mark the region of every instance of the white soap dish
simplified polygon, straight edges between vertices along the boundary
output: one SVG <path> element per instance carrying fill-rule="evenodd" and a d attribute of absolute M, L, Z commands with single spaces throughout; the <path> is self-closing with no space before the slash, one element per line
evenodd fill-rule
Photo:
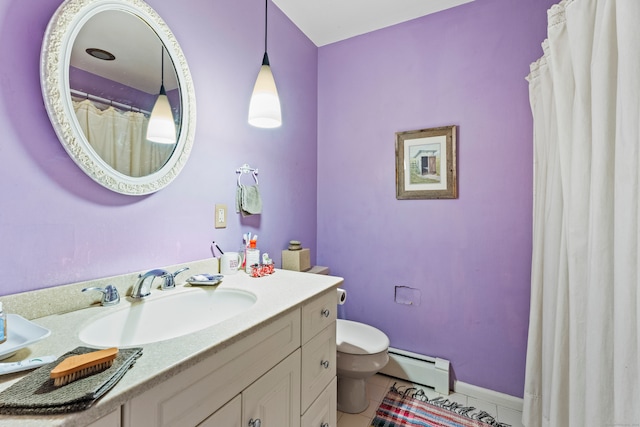
<path fill-rule="evenodd" d="M 213 275 L 209 274 L 197 274 L 186 279 L 187 283 L 194 285 L 215 286 L 222 282 L 224 276 L 220 274 Z"/>
<path fill-rule="evenodd" d="M 11 313 L 7 315 L 7 339 L 4 343 L 0 344 L 0 360 L 8 358 L 12 356 L 19 350 L 43 339 L 50 335 L 51 331 L 26 319 L 19 315 Z"/>

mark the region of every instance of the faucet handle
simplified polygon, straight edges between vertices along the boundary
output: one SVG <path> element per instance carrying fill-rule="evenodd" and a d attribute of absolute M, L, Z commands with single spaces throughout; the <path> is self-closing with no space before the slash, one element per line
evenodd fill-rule
<path fill-rule="evenodd" d="M 90 291 L 97 291 L 102 292 L 101 306 L 105 306 L 115 305 L 120 302 L 120 297 L 118 291 L 116 287 L 110 284 L 103 288 L 97 287 L 93 287 L 83 288 L 81 292 Z"/>
<path fill-rule="evenodd" d="M 163 290 L 167 289 L 171 289 L 175 288 L 175 277 L 182 272 L 187 270 L 190 268 L 188 267 L 183 267 L 172 274 L 168 274 L 164 276 L 163 275 L 164 280 L 162 286 Z"/>

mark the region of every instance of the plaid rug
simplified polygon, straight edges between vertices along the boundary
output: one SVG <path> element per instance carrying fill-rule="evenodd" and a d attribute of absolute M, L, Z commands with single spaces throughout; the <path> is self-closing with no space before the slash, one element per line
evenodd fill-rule
<path fill-rule="evenodd" d="M 394 384 L 383 400 L 376 412 L 376 416 L 372 422 L 371 427 L 485 427 L 489 426 L 496 427 L 510 427 L 510 425 L 498 422 L 490 415 L 483 411 L 478 411 L 473 407 L 464 407 L 459 404 L 440 397 L 429 400 L 422 390 L 413 388 L 407 388 L 401 391 Z"/>

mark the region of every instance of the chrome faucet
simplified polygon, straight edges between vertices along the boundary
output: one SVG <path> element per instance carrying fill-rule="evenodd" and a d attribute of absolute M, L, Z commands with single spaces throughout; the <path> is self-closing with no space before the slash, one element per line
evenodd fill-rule
<path fill-rule="evenodd" d="M 173 273 L 174 274 L 162 269 L 154 269 L 138 276 L 138 279 L 133 287 L 131 295 L 132 298 L 143 298 L 147 296 L 151 293 L 151 286 L 153 281 L 156 277 L 160 277 L 164 279 L 161 288 L 163 289 L 171 289 L 175 288 L 175 276 L 184 271 L 189 269 L 188 267 L 184 267 Z"/>
<path fill-rule="evenodd" d="M 109 284 L 103 288 L 97 287 L 93 287 L 83 288 L 81 292 L 90 291 L 97 291 L 102 292 L 101 306 L 105 306 L 115 305 L 120 302 L 120 297 L 118 291 L 116 287 L 110 284 Z"/>
<path fill-rule="evenodd" d="M 162 285 L 163 290 L 176 288 L 175 287 L 175 277 L 182 272 L 187 270 L 190 268 L 188 267 L 184 267 L 171 274 L 166 275 L 168 276 L 164 276 L 164 281 Z"/>

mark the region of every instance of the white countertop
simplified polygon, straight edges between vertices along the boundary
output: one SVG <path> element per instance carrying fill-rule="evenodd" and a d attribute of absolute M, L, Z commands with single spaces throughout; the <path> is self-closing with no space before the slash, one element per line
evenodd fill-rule
<path fill-rule="evenodd" d="M 128 400 L 201 361 L 250 333 L 279 316 L 293 310 L 320 293 L 339 286 L 343 278 L 296 272 L 278 269 L 273 275 L 253 279 L 243 272 L 226 276 L 218 288 L 231 288 L 244 290 L 254 293 L 257 297 L 256 303 L 246 311 L 215 325 L 188 335 L 164 341 L 143 345 L 143 354 L 113 389 L 86 411 L 56 416 L 0 416 L 0 426 L 40 427 L 59 426 L 80 426 L 85 425 L 116 409 Z M 51 335 L 47 338 L 29 346 L 3 362 L 17 361 L 45 355 L 59 356 L 79 346 L 87 345 L 78 339 L 79 330 L 94 318 L 113 309 L 119 309 L 133 302 L 123 296 L 121 303 L 113 307 L 92 306 L 82 309 L 33 319 L 34 322 L 51 330 Z M 215 288 L 178 285 L 176 289 L 164 291 L 154 289 L 146 300 L 168 297 L 171 293 L 188 292 L 215 292 Z M 0 392 L 27 374 L 22 373 L 0 376 Z M 179 318 L 167 320 L 179 322 Z"/>

